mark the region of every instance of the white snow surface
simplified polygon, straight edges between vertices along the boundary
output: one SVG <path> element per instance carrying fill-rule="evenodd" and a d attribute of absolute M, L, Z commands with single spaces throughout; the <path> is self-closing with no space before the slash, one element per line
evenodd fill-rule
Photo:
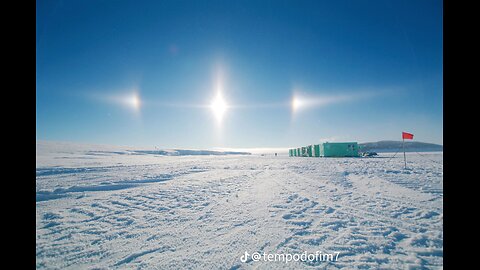
<path fill-rule="evenodd" d="M 381 153 L 377 158 L 311 158 L 289 157 L 285 155 L 165 156 L 150 154 L 125 154 L 126 148 L 86 146 L 65 143 L 37 142 L 36 196 L 36 269 L 287 269 L 336 268 L 443 269 L 443 153 L 407 153 L 408 169 L 403 169 L 403 153 L 391 158 L 394 153 Z M 276 254 L 294 254 L 322 252 L 327 253 L 339 252 L 338 261 L 290 262 L 240 261 L 246 250 L 250 255 L 254 252 Z"/>

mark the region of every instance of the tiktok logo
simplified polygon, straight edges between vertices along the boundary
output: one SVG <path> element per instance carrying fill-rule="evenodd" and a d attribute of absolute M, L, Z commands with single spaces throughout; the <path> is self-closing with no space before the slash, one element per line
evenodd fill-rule
<path fill-rule="evenodd" d="M 240 261 L 245 263 L 248 259 L 249 254 L 246 250 L 245 253 L 245 254 L 241 256 Z"/>

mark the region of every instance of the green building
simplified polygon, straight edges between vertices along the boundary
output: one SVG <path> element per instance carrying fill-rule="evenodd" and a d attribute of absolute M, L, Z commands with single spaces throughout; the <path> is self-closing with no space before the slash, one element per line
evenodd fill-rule
<path fill-rule="evenodd" d="M 310 157 L 314 156 L 313 155 L 313 147 L 314 146 L 310 145 L 306 147 L 307 152 L 307 156 Z"/>
<path fill-rule="evenodd" d="M 326 142 L 319 145 L 319 156 L 322 157 L 355 157 L 359 156 L 358 142 L 340 142 L 330 143 Z"/>
<path fill-rule="evenodd" d="M 289 156 L 306 157 L 359 157 L 359 147 L 357 142 L 337 142 L 331 143 L 327 142 L 324 143 L 306 146 L 297 148 L 289 149 Z"/>
<path fill-rule="evenodd" d="M 320 146 L 321 145 L 317 144 L 313 146 L 314 150 L 314 157 L 320 157 Z"/>

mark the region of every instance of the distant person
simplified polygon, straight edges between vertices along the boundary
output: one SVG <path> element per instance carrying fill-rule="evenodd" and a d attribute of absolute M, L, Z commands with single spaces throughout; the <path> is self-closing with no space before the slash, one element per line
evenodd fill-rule
<path fill-rule="evenodd" d="M 277 156 L 277 153 L 275 153 L 275 156 Z"/>

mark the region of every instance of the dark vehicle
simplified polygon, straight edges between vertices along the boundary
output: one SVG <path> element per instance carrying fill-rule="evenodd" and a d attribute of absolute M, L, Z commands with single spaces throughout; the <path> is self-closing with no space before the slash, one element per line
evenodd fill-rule
<path fill-rule="evenodd" d="M 362 155 L 362 157 L 371 157 L 379 155 L 375 152 L 363 152 Z"/>

